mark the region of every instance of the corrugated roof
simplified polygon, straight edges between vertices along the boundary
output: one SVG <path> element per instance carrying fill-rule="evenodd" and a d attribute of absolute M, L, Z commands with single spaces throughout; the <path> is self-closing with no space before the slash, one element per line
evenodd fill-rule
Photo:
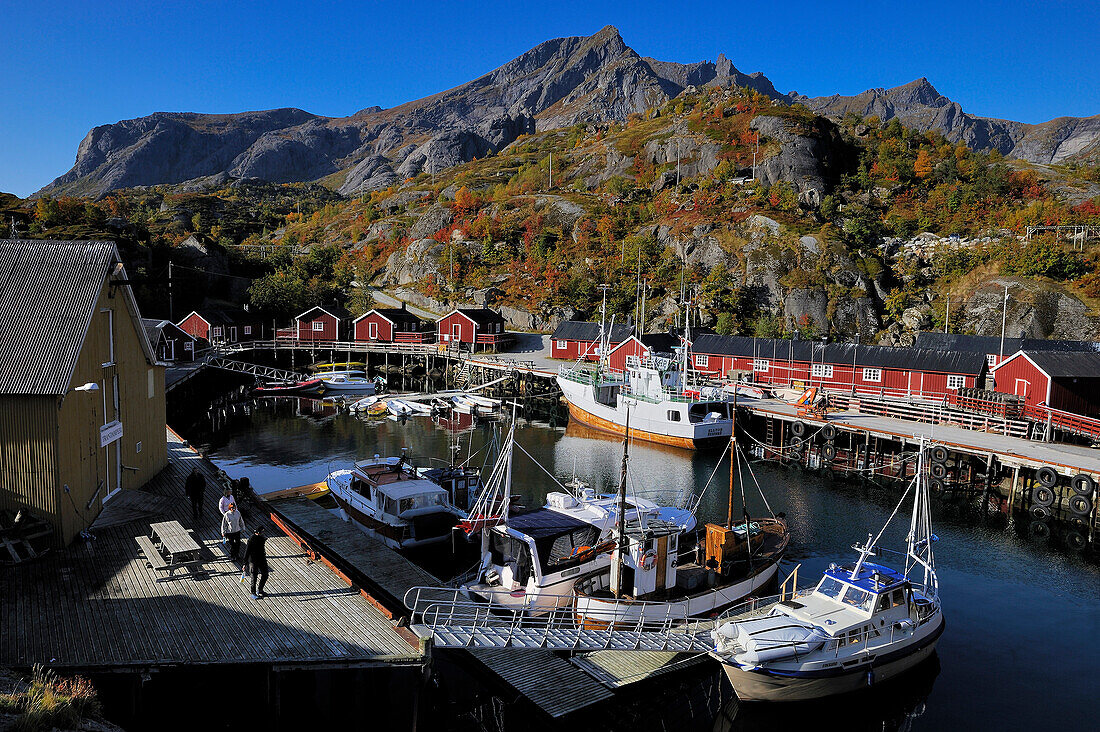
<path fill-rule="evenodd" d="M 424 320 L 407 310 L 402 308 L 375 308 L 368 312 L 376 312 L 395 324 L 404 323 L 411 323 L 419 325 L 425 322 Z"/>
<path fill-rule="evenodd" d="M 316 311 L 322 310 L 335 317 L 340 320 L 349 319 L 351 315 L 349 311 L 341 306 L 315 306 L 308 309 L 296 317 L 295 320 L 299 320 L 307 316 L 312 314 Z"/>
<path fill-rule="evenodd" d="M 484 326 L 493 323 L 505 323 L 504 318 L 498 313 L 486 308 L 457 308 L 456 311 L 471 319 L 480 326 Z"/>
<path fill-rule="evenodd" d="M 120 259 L 115 243 L 104 241 L 9 240 L 0 242 L 0 338 L 0 394 L 58 395 L 66 393 L 100 293 L 112 268 Z M 122 286 L 127 306 L 136 317 L 137 313 L 128 286 Z M 147 358 L 155 361 L 146 339 L 142 338 Z"/>
<path fill-rule="evenodd" d="M 675 348 L 681 347 L 681 338 L 677 335 L 668 332 L 658 333 L 650 333 L 641 335 L 639 339 L 643 345 L 652 351 L 659 353 L 673 353 Z"/>
<path fill-rule="evenodd" d="M 942 350 L 952 350 L 978 352 L 986 354 L 1001 353 L 1001 340 L 999 336 L 982 336 L 935 332 L 922 332 L 917 334 L 914 347 Z M 1093 351 L 1100 352 L 1100 343 L 1087 341 L 1025 338 L 1004 338 L 1004 352 L 1006 356 L 1021 350 L 1030 351 L 1053 351 L 1074 352 Z"/>
<path fill-rule="evenodd" d="M 1036 351 L 1025 351 L 1026 355 L 1030 358 L 1044 371 L 1053 378 L 1081 378 L 1100 379 L 1100 353 L 1084 352 Z"/>
<path fill-rule="evenodd" d="M 931 349 L 831 343 L 823 345 L 819 342 L 807 341 L 753 338 L 744 336 L 726 336 L 703 334 L 693 339 L 691 351 L 701 354 L 734 356 L 786 361 L 811 362 L 846 365 L 854 363 L 858 367 L 897 368 L 918 371 L 979 375 L 986 367 L 984 353 L 978 352 L 945 351 Z"/>
<path fill-rule="evenodd" d="M 552 338 L 556 340 L 572 340 L 594 342 L 600 338 L 600 323 L 581 321 L 564 321 L 554 331 Z M 610 339 L 612 343 L 620 343 L 630 337 L 633 331 L 631 327 L 624 324 L 609 325 Z"/>

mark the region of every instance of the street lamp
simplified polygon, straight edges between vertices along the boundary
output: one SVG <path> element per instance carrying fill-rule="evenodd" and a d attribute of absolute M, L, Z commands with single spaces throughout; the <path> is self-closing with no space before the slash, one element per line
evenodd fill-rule
<path fill-rule="evenodd" d="M 89 382 L 76 387 L 69 388 L 60 398 L 58 404 L 58 409 L 60 409 L 66 396 L 70 393 L 75 391 L 80 392 L 87 392 L 98 391 L 100 387 L 97 382 Z"/>

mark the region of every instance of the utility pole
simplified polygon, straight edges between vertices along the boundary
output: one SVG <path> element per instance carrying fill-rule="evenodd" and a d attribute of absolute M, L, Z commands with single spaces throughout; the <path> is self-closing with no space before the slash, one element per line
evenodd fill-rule
<path fill-rule="evenodd" d="M 759 148 L 759 132 L 757 132 L 755 136 L 755 142 L 753 155 L 752 174 L 753 179 L 755 180 L 756 174 L 757 156 Z"/>
<path fill-rule="evenodd" d="M 553 162 L 552 151 L 549 156 L 549 183 L 548 190 L 553 189 Z"/>
<path fill-rule="evenodd" d="M 948 292 L 947 296 L 947 300 L 945 320 L 944 329 L 944 333 L 947 334 L 949 329 L 950 307 L 950 295 Z"/>
<path fill-rule="evenodd" d="M 602 292 L 601 319 L 600 342 L 599 351 L 598 355 L 602 366 L 604 359 L 607 349 L 607 334 L 605 334 L 606 326 L 606 297 L 607 291 L 611 288 L 611 284 L 601 284 L 597 286 Z"/>
<path fill-rule="evenodd" d="M 676 139 L 677 162 L 676 175 L 676 183 L 677 189 L 679 189 L 681 178 L 681 162 L 680 143 L 680 139 L 678 136 Z"/>
<path fill-rule="evenodd" d="M 1004 290 L 1004 296 L 1002 314 L 1002 324 L 1000 344 L 1000 357 L 998 363 L 1004 360 L 1004 349 L 1005 333 L 1007 313 L 1008 291 L 1008 286 L 1006 283 Z"/>
<path fill-rule="evenodd" d="M 169 320 L 174 321 L 174 308 L 173 293 L 172 270 L 172 261 L 169 259 L 168 268 L 168 284 L 169 306 Z"/>

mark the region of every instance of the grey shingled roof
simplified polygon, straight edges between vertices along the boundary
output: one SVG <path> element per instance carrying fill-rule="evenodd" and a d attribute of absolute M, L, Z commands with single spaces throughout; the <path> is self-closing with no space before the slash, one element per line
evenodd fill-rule
<path fill-rule="evenodd" d="M 1045 372 L 1053 378 L 1077 378 L 1100 379 L 1100 354 L 1091 352 L 1030 351 L 1025 351 L 1026 355 L 1030 358 Z"/>
<path fill-rule="evenodd" d="M 423 319 L 403 308 L 375 308 L 366 313 L 375 312 L 395 324 L 407 323 L 419 326 L 425 323 Z"/>
<path fill-rule="evenodd" d="M 114 243 L 105 241 L 59 241 L 11 240 L 0 242 L 0 339 L 0 394 L 27 395 L 59 395 L 66 392 L 101 290 L 112 267 L 120 260 Z"/>
<path fill-rule="evenodd" d="M 484 326 L 493 323 L 504 323 L 505 319 L 498 313 L 486 308 L 458 308 L 455 310 L 473 321 L 479 326 Z"/>
<path fill-rule="evenodd" d="M 914 346 L 918 348 L 979 352 L 987 354 L 1001 353 L 1001 342 L 999 336 L 983 336 L 934 332 L 921 332 L 916 335 Z M 1023 338 L 1016 338 L 1006 337 L 1004 343 L 1004 354 L 1008 356 L 1020 350 L 1029 351 L 1060 351 L 1067 352 L 1100 351 L 1100 343 L 1084 341 Z"/>
<path fill-rule="evenodd" d="M 556 340 L 573 340 L 591 342 L 599 341 L 600 329 L 600 323 L 583 321 L 563 321 L 554 331 L 552 338 Z M 624 324 L 615 324 L 609 327 L 611 343 L 620 343 L 630 337 L 633 332 L 632 328 Z"/>

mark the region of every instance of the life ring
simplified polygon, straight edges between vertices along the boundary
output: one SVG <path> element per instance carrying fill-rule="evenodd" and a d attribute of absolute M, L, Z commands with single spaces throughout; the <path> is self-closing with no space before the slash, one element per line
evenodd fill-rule
<path fill-rule="evenodd" d="M 942 463 L 933 463 L 930 467 L 930 472 L 933 477 L 943 479 L 947 474 L 947 467 Z"/>
<path fill-rule="evenodd" d="M 824 439 L 830 442 L 834 441 L 836 437 L 837 431 L 835 425 L 830 424 L 826 424 L 822 429 L 822 435 Z"/>
<path fill-rule="evenodd" d="M 1034 488 L 1032 492 L 1032 500 L 1034 504 L 1045 507 L 1049 507 L 1053 505 L 1056 497 L 1053 488 L 1045 485 L 1039 485 Z"/>
<path fill-rule="evenodd" d="M 801 421 L 796 421 L 791 424 L 791 432 L 794 436 L 799 437 L 803 436 L 806 432 L 807 427 L 805 423 Z"/>
<path fill-rule="evenodd" d="M 1065 534 L 1065 543 L 1068 548 L 1074 551 L 1081 551 L 1086 547 L 1087 543 L 1085 536 L 1078 532 L 1071 530 Z"/>
<path fill-rule="evenodd" d="M 1050 529 L 1049 525 L 1041 521 L 1033 521 L 1029 527 L 1029 534 L 1032 538 L 1040 540 L 1046 540 L 1050 538 Z"/>
<path fill-rule="evenodd" d="M 821 453 L 824 460 L 831 462 L 835 460 L 837 452 L 835 445 L 831 444 L 825 444 L 821 449 Z"/>
<path fill-rule="evenodd" d="M 1029 510 L 1030 515 L 1037 521 L 1045 521 L 1051 518 L 1052 514 L 1051 510 L 1048 507 L 1040 505 L 1033 505 Z"/>
<path fill-rule="evenodd" d="M 1089 475 L 1084 473 L 1076 475 L 1072 480 L 1071 485 L 1074 491 L 1079 494 L 1090 497 L 1095 492 L 1096 486 L 1095 480 Z"/>
<path fill-rule="evenodd" d="M 1052 468 L 1048 466 L 1044 466 L 1037 471 L 1036 476 L 1038 481 L 1044 486 L 1048 488 L 1054 487 L 1058 482 L 1058 473 Z"/>
<path fill-rule="evenodd" d="M 1087 516 L 1092 513 L 1092 502 L 1089 497 L 1079 494 L 1073 494 L 1069 500 L 1069 506 L 1071 511 L 1078 516 Z"/>
<path fill-rule="evenodd" d="M 657 560 L 657 553 L 653 550 L 648 550 L 642 557 L 641 566 L 644 571 L 650 571 L 655 567 Z"/>
<path fill-rule="evenodd" d="M 941 445 L 932 447 L 929 454 L 933 462 L 938 463 L 945 463 L 949 456 L 949 452 L 947 448 Z"/>

